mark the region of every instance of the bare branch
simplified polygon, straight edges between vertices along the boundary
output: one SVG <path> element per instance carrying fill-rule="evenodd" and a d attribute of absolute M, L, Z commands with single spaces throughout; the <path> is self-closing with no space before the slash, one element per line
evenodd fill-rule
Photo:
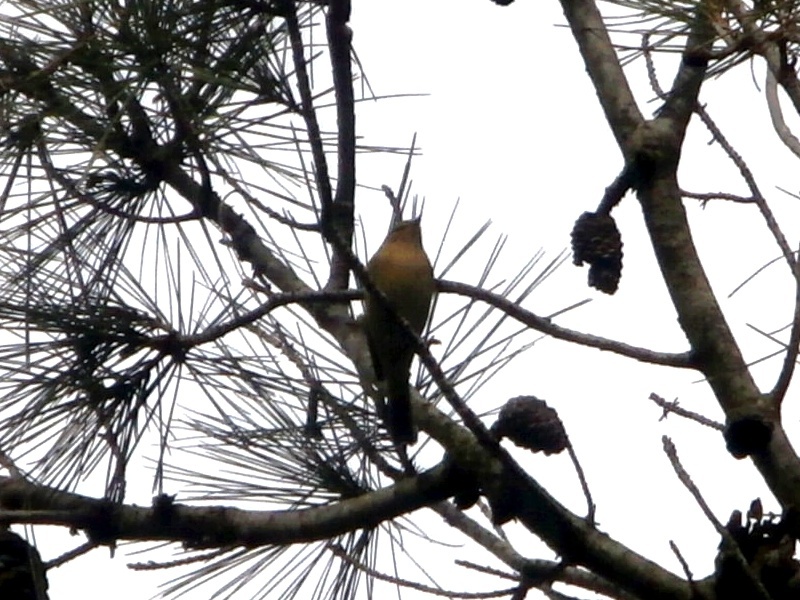
<path fill-rule="evenodd" d="M 768 66 L 766 70 L 765 95 L 772 124 L 779 138 L 784 144 L 796 157 L 800 158 L 800 141 L 792 132 L 784 120 L 779 98 L 778 95 L 778 84 L 777 79 L 772 69 Z"/>
<path fill-rule="evenodd" d="M 694 577 L 692 572 L 687 562 L 680 551 L 677 545 L 674 541 L 670 540 L 669 545 L 671 549 L 681 565 L 684 574 L 689 582 L 692 583 L 694 582 Z"/>
<path fill-rule="evenodd" d="M 681 464 L 674 443 L 666 436 L 662 436 L 663 449 L 669 459 L 673 469 L 681 482 L 691 494 L 709 522 L 713 525 L 717 532 L 725 541 L 726 549 L 735 559 L 741 571 L 745 576 L 750 585 L 750 593 L 757 595 L 748 597 L 770 600 L 771 597 L 750 567 L 735 540 L 722 523 L 717 519 L 704 499 L 688 473 Z"/>
<path fill-rule="evenodd" d="M 621 149 L 626 152 L 628 141 L 645 119 L 638 108 L 600 13 L 595 2 L 591 0 L 561 0 L 561 4 L 568 22 L 579 48 L 607 119 Z"/>
<path fill-rule="evenodd" d="M 796 261 L 793 253 L 779 225 L 761 192 L 753 174 L 740 154 L 736 151 L 710 116 L 704 107 L 698 105 L 695 110 L 714 138 L 720 145 L 738 169 L 750 191 L 752 195 L 752 200 L 758 207 L 768 227 L 793 273 L 796 267 Z"/>
<path fill-rule="evenodd" d="M 673 413 L 703 425 L 720 431 L 724 431 L 724 425 L 707 418 L 699 414 L 680 407 L 677 400 L 669 402 L 662 397 L 654 393 L 650 393 L 649 399 L 662 408 L 663 412 L 661 420 L 665 419 L 670 413 Z"/>
<path fill-rule="evenodd" d="M 120 540 L 151 541 L 180 541 L 194 548 L 208 548 L 241 545 L 251 546 L 299 543 L 326 539 L 345 532 L 371 527 L 449 496 L 451 487 L 446 467 L 440 466 L 414 477 L 406 478 L 394 485 L 334 504 L 305 509 L 274 511 L 248 511 L 227 507 L 193 507 L 159 499 L 149 508 L 132 505 L 120 505 L 7 477 L 0 477 L 0 508 L 5 509 L 4 518 L 11 518 L 10 508 L 21 504 L 28 507 L 26 512 L 13 512 L 13 521 L 21 523 L 59 525 L 87 531 L 90 541 L 107 544 Z"/>
<path fill-rule="evenodd" d="M 769 393 L 769 397 L 776 406 L 780 406 L 786 395 L 794 373 L 796 368 L 798 353 L 800 350 L 800 265 L 796 261 L 795 266 L 795 303 L 789 339 L 780 373 L 773 388 Z"/>
<path fill-rule="evenodd" d="M 449 590 L 445 590 L 439 587 L 434 587 L 403 579 L 387 575 L 363 563 L 356 561 L 345 552 L 341 547 L 335 546 L 329 546 L 332 553 L 339 558 L 352 564 L 360 570 L 377 579 L 396 584 L 401 587 L 416 590 L 434 596 L 443 596 L 449 598 L 457 598 L 465 600 L 480 600 L 505 597 L 516 589 L 516 587 L 505 589 L 496 590 L 489 592 L 469 592 Z"/>
<path fill-rule="evenodd" d="M 282 3 L 286 12 L 286 22 L 292 49 L 292 53 L 301 101 L 301 111 L 308 133 L 309 142 L 314 160 L 314 173 L 323 215 L 330 212 L 333 202 L 333 196 L 326 157 L 324 151 L 321 133 L 313 103 L 313 99 L 305 54 L 305 48 L 299 26 L 295 4 L 292 0 L 286 0 Z"/>
<path fill-rule="evenodd" d="M 613 340 L 579 332 L 556 325 L 548 318 L 538 316 L 524 309 L 509 299 L 480 288 L 457 282 L 438 280 L 437 285 L 438 292 L 453 293 L 481 300 L 499 309 L 511 317 L 535 330 L 561 340 L 572 342 L 585 346 L 611 352 L 643 362 L 673 367 L 692 369 L 696 367 L 690 353 L 665 353 L 637 347 Z"/>
<path fill-rule="evenodd" d="M 349 272 L 348 262 L 338 249 L 340 244 L 349 248 L 352 244 L 354 221 L 354 201 L 356 181 L 356 141 L 355 118 L 352 66 L 352 32 L 348 24 L 351 8 L 351 0 L 330 0 L 326 22 L 336 101 L 338 138 L 337 149 L 338 154 L 337 189 L 332 203 L 327 212 L 323 204 L 322 222 L 323 230 L 327 237 L 336 236 L 338 241 L 334 246 L 329 280 L 325 289 L 344 289 L 348 288 Z"/>
<path fill-rule="evenodd" d="M 575 468 L 587 505 L 587 521 L 594 524 L 595 520 L 596 506 L 593 500 L 584 471 L 579 461 L 571 442 L 566 446 L 571 460 Z"/>

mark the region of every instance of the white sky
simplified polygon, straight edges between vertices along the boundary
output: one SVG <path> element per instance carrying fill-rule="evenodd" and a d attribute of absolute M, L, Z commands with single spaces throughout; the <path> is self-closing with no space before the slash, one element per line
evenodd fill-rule
<path fill-rule="evenodd" d="M 360 108 L 357 128 L 367 144 L 406 146 L 415 131 L 423 153 L 413 164 L 414 191 L 427 199 L 423 233 L 429 250 L 438 247 L 441 225 L 460 197 L 459 221 L 469 232 L 491 217 L 494 235 L 508 234 L 505 267 L 511 277 L 541 245 L 553 256 L 567 246 L 573 221 L 582 211 L 593 210 L 622 163 L 557 2 L 521 0 L 503 9 L 486 0 L 355 0 L 353 11 L 354 42 L 373 89 L 380 95 L 421 92 L 430 96 L 364 103 Z M 652 391 L 719 420 L 721 413 L 706 388 L 693 373 L 678 373 L 545 339 L 481 393 L 489 407 L 518 394 L 536 394 L 559 411 L 583 464 L 598 507 L 597 516 L 601 529 L 672 570 L 680 569 L 667 546 L 674 539 L 698 578 L 710 572 L 718 538 L 673 474 L 660 446 L 663 433 L 672 436 L 684 463 L 721 521 L 760 495 L 769 511 L 777 508 L 749 462 L 730 459 L 720 435 L 672 417 L 659 423 L 660 410 L 646 399 Z M 611 298 L 586 288 L 586 270 L 566 264 L 524 304 L 542 315 L 590 296 L 594 302 L 558 320 L 561 324 L 660 350 L 680 351 L 686 347 L 656 269 L 635 199 L 629 196 L 614 214 L 623 235 L 625 258 L 620 292 Z M 788 323 L 793 295 L 783 263 L 778 263 L 731 300 L 725 297 L 740 282 L 778 253 L 754 208 L 711 203 L 704 211 L 688 200 L 696 242 L 747 358 L 752 360 L 776 348 L 745 326 L 748 322 L 772 331 Z M 747 66 L 708 85 L 701 98 L 755 173 L 774 210 L 782 217 L 790 244 L 798 243 L 797 202 L 774 189 L 775 185 L 797 190 L 793 156 L 775 140 L 762 99 L 763 67 L 757 63 L 751 73 Z M 149 598 L 169 573 L 137 574 L 124 569 L 125 562 L 143 560 L 118 552 L 114 561 L 101 551 L 50 573 L 51 600 L 73 598 L 78 589 L 85 600 L 106 600 L 111 588 L 119 598 Z M 744 187 L 718 147 L 706 145 L 711 136 L 694 122 L 680 173 L 682 186 L 690 190 L 744 192 Z M 519 455 L 534 475 L 572 509 L 583 511 L 583 499 L 566 457 L 535 458 Z M 359 210 L 368 217 L 368 237 L 374 248 L 384 234 L 389 211 L 380 194 L 358 193 Z M 434 549 L 429 556 L 417 556 L 433 574 L 449 570 L 458 590 L 466 574 L 451 562 L 455 557 L 486 561 L 486 554 Z M 360 183 L 397 186 L 404 161 L 360 164 Z M 645 114 L 653 111 L 642 62 L 629 67 Z M 775 359 L 756 369 L 760 382 L 769 387 L 780 365 Z M 797 404 L 791 391 L 786 406 L 789 433 L 797 434 Z M 522 552 L 536 557 L 533 537 L 510 529 Z M 479 577 L 471 591 L 503 587 L 505 583 Z M 673 74 L 666 65 L 659 73 L 666 88 Z M 403 598 L 428 597 L 405 590 Z M 207 590 L 187 598 L 208 598 Z M 56 554 L 42 545 L 46 559 Z"/>

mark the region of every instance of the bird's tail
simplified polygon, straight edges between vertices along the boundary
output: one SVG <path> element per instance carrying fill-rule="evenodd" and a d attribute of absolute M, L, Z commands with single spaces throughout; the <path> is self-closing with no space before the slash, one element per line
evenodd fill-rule
<path fill-rule="evenodd" d="M 387 427 L 393 441 L 397 444 L 414 444 L 417 440 L 417 432 L 413 423 L 409 390 L 407 377 L 393 382 L 394 377 L 387 380 Z"/>

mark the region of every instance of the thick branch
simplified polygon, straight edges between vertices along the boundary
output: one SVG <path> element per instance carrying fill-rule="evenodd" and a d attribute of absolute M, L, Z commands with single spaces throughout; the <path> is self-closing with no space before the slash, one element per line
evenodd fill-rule
<path fill-rule="evenodd" d="M 471 432 L 456 423 L 429 403 L 415 404 L 415 414 L 429 434 L 445 447 L 459 466 L 474 477 L 491 502 L 493 495 L 513 505 L 513 514 L 524 526 L 539 537 L 569 563 L 580 565 L 623 588 L 631 594 L 650 599 L 690 599 L 693 591 L 688 583 L 654 563 L 633 552 L 597 529 L 588 521 L 570 512 L 515 463 L 503 448 L 482 446 Z"/>
<path fill-rule="evenodd" d="M 432 507 L 448 525 L 457 529 L 475 541 L 499 559 L 529 580 L 544 581 L 552 579 L 582 588 L 617 600 L 639 600 L 639 597 L 632 595 L 596 574 L 579 567 L 567 566 L 560 562 L 526 558 L 517 552 L 510 543 L 484 528 L 449 502 L 442 502 Z"/>
<path fill-rule="evenodd" d="M 109 502 L 30 483 L 18 478 L 0 477 L 0 506 L 5 512 L 5 520 L 21 523 L 57 525 L 86 531 L 90 539 L 107 544 L 119 540 L 181 542 L 192 547 L 208 547 L 282 545 L 323 540 L 352 531 L 376 526 L 380 523 L 445 499 L 452 493 L 453 483 L 446 467 L 440 466 L 419 475 L 367 494 L 328 505 L 311 508 L 275 511 L 249 511 L 223 506 L 197 507 L 177 504 L 157 499 L 153 507 L 114 504 Z"/>
<path fill-rule="evenodd" d="M 601 15 L 594 0 L 561 0 L 562 7 L 585 63 L 589 75 L 597 92 L 600 103 L 620 147 L 624 151 L 628 140 L 644 120 L 637 106 L 633 95 L 619 62 Z"/>
<path fill-rule="evenodd" d="M 781 424 L 777 404 L 759 392 L 715 298 L 693 243 L 676 176 L 686 128 L 706 73 L 706 60 L 697 58 L 697 49 L 711 47 L 714 33 L 708 22 L 721 9 L 718 4 L 702 2 L 698 4 L 681 65 L 660 117 L 645 123 L 634 109 L 627 86 L 594 2 L 590 0 L 562 0 L 564 10 L 611 127 L 626 159 L 643 166 L 638 187 L 638 196 L 661 272 L 677 312 L 679 322 L 691 346 L 693 362 L 703 372 L 726 415 L 730 432 L 732 424 L 755 423 L 760 443 L 742 453 L 751 455 L 768 485 L 784 507 L 800 507 L 800 461 L 789 443 Z M 638 583 L 638 573 L 629 573 L 628 585 Z M 726 435 L 730 447 L 732 436 Z"/>
<path fill-rule="evenodd" d="M 642 147 L 659 149 L 649 155 L 655 164 L 650 177 L 643 180 L 639 190 L 639 198 L 661 271 L 679 316 L 679 321 L 689 340 L 699 367 L 706 377 L 726 415 L 728 424 L 739 424 L 751 420 L 768 433 L 765 444 L 742 452 L 751 454 L 770 488 L 784 506 L 800 506 L 800 462 L 782 430 L 777 404 L 759 392 L 714 295 L 694 246 L 675 175 L 684 132 L 687 123 L 685 112 L 696 104 L 705 69 L 702 63 L 689 63 L 686 58 L 675 83 L 681 87 L 672 91 L 668 106 L 672 98 L 681 97 L 680 102 L 675 101 L 651 127 L 644 130 L 649 140 L 636 140 Z M 687 43 L 686 57 L 697 46 L 703 44 L 702 36 L 706 30 L 701 15 Z M 728 436 L 729 447 L 736 453 L 732 438 Z"/>

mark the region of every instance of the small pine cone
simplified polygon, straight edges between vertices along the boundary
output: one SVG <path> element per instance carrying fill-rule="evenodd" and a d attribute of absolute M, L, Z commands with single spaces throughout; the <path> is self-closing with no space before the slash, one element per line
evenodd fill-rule
<path fill-rule="evenodd" d="M 725 528 L 741 548 L 747 544 L 748 536 L 747 528 L 742 523 L 742 513 L 738 510 L 733 510 L 725 527 Z M 724 544 L 724 538 L 723 541 L 719 544 L 718 549 L 722 549 Z"/>
<path fill-rule="evenodd" d="M 622 268 L 622 245 L 621 236 L 613 218 L 607 214 L 598 214 L 590 212 L 584 212 L 577 220 L 571 233 L 574 264 L 580 266 L 585 262 L 590 263 L 589 278 L 589 285 L 607 294 L 612 294 L 617 290 Z"/>
<path fill-rule="evenodd" d="M 497 421 L 492 427 L 492 431 L 500 438 L 507 437 L 518 446 L 526 448 L 534 452 L 543 452 L 547 454 L 559 453 L 565 449 L 568 442 L 566 432 L 555 410 L 542 401 L 532 396 L 519 396 L 509 400 L 501 410 Z"/>
<path fill-rule="evenodd" d="M 0 598 L 5 598 L 17 600 L 47 600 L 47 595 L 46 591 L 48 586 L 45 574 L 45 568 L 35 547 L 31 546 L 20 536 L 10 531 L 0 529 Z"/>
<path fill-rule="evenodd" d="M 760 498 L 755 498 L 751 503 L 749 509 L 747 513 L 747 519 L 750 521 L 761 522 L 764 516 L 764 512 L 762 503 Z"/>

